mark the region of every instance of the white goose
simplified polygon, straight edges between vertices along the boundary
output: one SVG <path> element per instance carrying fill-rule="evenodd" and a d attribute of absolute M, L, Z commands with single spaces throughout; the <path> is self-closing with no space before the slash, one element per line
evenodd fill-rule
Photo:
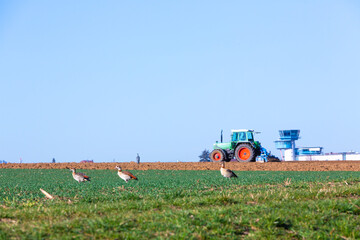
<path fill-rule="evenodd" d="M 234 177 L 237 178 L 237 176 L 234 172 L 229 169 L 227 169 L 225 168 L 225 164 L 226 163 L 222 162 L 220 170 L 222 176 L 224 176 L 226 178 L 230 178 Z"/>
<path fill-rule="evenodd" d="M 118 169 L 118 176 L 123 179 L 123 180 L 127 182 L 132 179 L 137 180 L 139 179 L 136 177 L 131 173 L 127 171 L 122 171 L 121 167 L 117 166 L 114 168 Z"/>
<path fill-rule="evenodd" d="M 74 179 L 80 183 L 80 182 L 89 181 L 90 181 L 90 177 L 84 174 L 85 173 L 79 173 L 81 172 L 76 173 L 76 169 L 73 168 L 69 170 L 72 171 L 72 175 Z"/>

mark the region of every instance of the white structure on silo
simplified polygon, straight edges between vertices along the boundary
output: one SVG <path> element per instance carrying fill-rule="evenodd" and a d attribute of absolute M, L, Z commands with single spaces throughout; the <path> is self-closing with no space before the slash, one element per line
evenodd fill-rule
<path fill-rule="evenodd" d="M 348 152 L 332 153 L 323 153 L 323 147 L 303 147 L 295 148 L 295 141 L 299 139 L 300 130 L 279 130 L 279 134 L 280 136 L 279 140 L 275 141 L 275 145 L 277 149 L 279 149 L 281 153 L 282 161 L 313 161 L 311 160 L 320 161 L 328 161 L 349 160 L 360 160 L 360 153 L 352 151 Z"/>
<path fill-rule="evenodd" d="M 279 133 L 280 137 L 278 141 L 275 141 L 275 144 L 276 148 L 280 150 L 282 159 L 284 161 L 292 161 L 296 160 L 296 154 L 295 141 L 299 139 L 300 130 L 279 130 Z M 284 150 L 284 155 L 283 153 Z"/>

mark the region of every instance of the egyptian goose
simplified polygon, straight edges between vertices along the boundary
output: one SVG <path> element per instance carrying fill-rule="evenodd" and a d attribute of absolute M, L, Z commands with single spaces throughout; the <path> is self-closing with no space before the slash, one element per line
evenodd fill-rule
<path fill-rule="evenodd" d="M 74 179 L 80 183 L 80 182 L 89 181 L 90 181 L 90 177 L 84 174 L 85 173 L 79 173 L 81 172 L 76 173 L 76 169 L 70 169 L 71 172 L 72 170 L 72 175 Z"/>
<path fill-rule="evenodd" d="M 226 178 L 230 178 L 234 177 L 237 178 L 237 176 L 234 172 L 229 169 L 227 169 L 225 168 L 225 164 L 226 163 L 222 162 L 220 170 L 222 176 L 224 176 Z"/>
<path fill-rule="evenodd" d="M 123 179 L 123 180 L 127 182 L 132 179 L 137 180 L 138 180 L 137 177 L 136 177 L 131 173 L 127 171 L 122 171 L 121 167 L 117 166 L 114 168 L 118 169 L 118 176 Z"/>

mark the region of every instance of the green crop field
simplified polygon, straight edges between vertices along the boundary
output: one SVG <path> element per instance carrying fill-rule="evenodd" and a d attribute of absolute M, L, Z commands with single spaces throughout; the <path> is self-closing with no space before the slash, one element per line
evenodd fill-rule
<path fill-rule="evenodd" d="M 180 171 L 164 170 L 130 171 L 140 179 L 126 183 L 116 175 L 116 171 L 108 170 L 80 170 L 91 177 L 91 182 L 78 183 L 73 179 L 68 169 L 0 169 L 0 239 L 186 239 L 334 239 L 360 239 L 360 172 L 285 172 L 237 171 L 238 179 L 226 179 L 221 176 L 219 171 Z M 41 188 L 56 197 L 52 200 L 48 199 L 40 192 Z"/>

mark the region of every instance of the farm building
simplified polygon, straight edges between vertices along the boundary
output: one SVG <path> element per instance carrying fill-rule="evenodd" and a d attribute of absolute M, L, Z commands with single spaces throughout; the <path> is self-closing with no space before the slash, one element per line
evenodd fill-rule
<path fill-rule="evenodd" d="M 281 153 L 281 157 L 283 161 L 329 161 L 350 160 L 360 160 L 360 153 L 351 151 L 352 152 L 328 153 L 323 153 L 323 147 L 295 147 L 295 141 L 299 139 L 300 130 L 279 130 L 279 134 L 280 136 L 279 140 L 275 141 L 275 145 L 277 149 L 279 149 Z"/>
<path fill-rule="evenodd" d="M 92 160 L 81 160 L 80 163 L 94 163 L 94 161 Z"/>

